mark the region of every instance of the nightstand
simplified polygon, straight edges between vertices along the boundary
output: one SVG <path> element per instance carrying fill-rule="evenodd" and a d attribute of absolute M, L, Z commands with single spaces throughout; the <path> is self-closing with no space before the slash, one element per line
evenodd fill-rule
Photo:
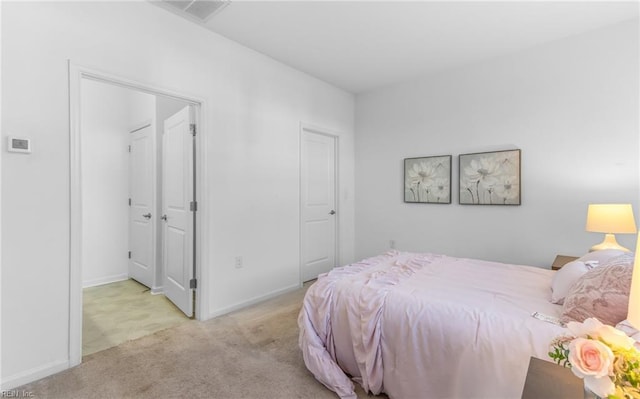
<path fill-rule="evenodd" d="M 563 266 L 566 264 L 579 258 L 579 257 L 570 256 L 564 255 L 557 255 L 551 267 L 552 270 L 558 270 Z"/>
<path fill-rule="evenodd" d="M 529 364 L 527 375 L 521 399 L 584 399 L 584 387 L 583 380 L 574 375 L 569 368 L 566 368 L 556 364 L 532 357 Z"/>

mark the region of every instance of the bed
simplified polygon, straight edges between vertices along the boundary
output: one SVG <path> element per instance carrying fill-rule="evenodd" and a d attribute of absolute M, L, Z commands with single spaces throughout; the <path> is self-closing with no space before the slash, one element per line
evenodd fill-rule
<path fill-rule="evenodd" d="M 530 357 L 548 359 L 549 344 L 557 336 L 566 332 L 563 327 L 531 317 L 533 311 L 559 318 L 563 306 L 551 304 L 549 288 L 554 271 L 534 267 L 451 257 L 437 254 L 390 251 L 384 254 L 343 267 L 336 268 L 320 277 L 307 291 L 298 319 L 300 330 L 299 343 L 307 367 L 320 382 L 343 398 L 355 398 L 353 381 L 362 385 L 365 391 L 377 394 L 384 392 L 391 398 L 517 398 L 521 396 Z"/>

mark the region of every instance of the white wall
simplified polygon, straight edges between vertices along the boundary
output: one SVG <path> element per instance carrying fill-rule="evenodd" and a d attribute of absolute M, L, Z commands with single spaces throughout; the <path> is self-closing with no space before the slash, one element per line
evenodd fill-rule
<path fill-rule="evenodd" d="M 556 254 L 582 255 L 604 235 L 584 232 L 586 212 L 588 203 L 613 202 L 632 203 L 637 217 L 639 213 L 639 156 L 638 21 L 635 20 L 508 55 L 357 96 L 356 125 L 356 258 L 370 256 L 385 250 L 393 238 L 400 250 L 426 251 L 461 256 L 549 267 Z M 462 206 L 458 204 L 458 154 L 514 148 L 522 149 L 522 206 Z M 403 204 L 403 157 L 453 154 L 452 205 Z M 620 244 L 634 248 L 634 235 L 618 236 Z"/>
<path fill-rule="evenodd" d="M 82 210 L 83 232 L 82 274 L 83 287 L 98 285 L 128 278 L 129 222 L 129 207 L 127 203 L 129 196 L 129 131 L 155 115 L 155 96 L 116 86 L 85 79 L 81 83 L 81 102 L 82 188 L 83 206 Z"/>
<path fill-rule="evenodd" d="M 209 292 L 206 317 L 299 285 L 299 131 L 300 121 L 341 133 L 340 178 L 341 213 L 340 218 L 341 261 L 353 261 L 354 224 L 353 195 L 353 138 L 354 96 L 207 31 L 146 2 L 2 2 L 2 133 L 10 132 L 33 139 L 35 152 L 28 156 L 2 156 L 2 386 L 3 390 L 69 366 L 69 122 L 68 59 L 79 65 L 203 99 L 206 187 L 201 188 L 207 201 L 201 204 L 207 217 L 203 224 L 209 240 L 202 245 L 205 255 L 201 268 L 207 271 L 208 280 L 199 282 Z M 234 256 L 244 257 L 244 268 L 234 269 Z"/>

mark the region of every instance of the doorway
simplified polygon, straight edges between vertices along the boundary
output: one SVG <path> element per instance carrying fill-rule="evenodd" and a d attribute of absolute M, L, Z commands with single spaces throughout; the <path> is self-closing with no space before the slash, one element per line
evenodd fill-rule
<path fill-rule="evenodd" d="M 150 289 L 132 278 L 124 280 L 83 289 L 83 308 L 82 353 L 83 357 L 165 329 L 174 327 L 191 321 L 163 295 L 154 295 L 150 293 Z"/>
<path fill-rule="evenodd" d="M 71 116 L 71 275 L 70 362 L 72 366 L 81 363 L 83 335 L 83 287 L 105 288 L 104 283 L 115 283 L 118 292 L 137 291 L 164 300 L 165 296 L 189 317 L 195 317 L 196 301 L 200 301 L 196 284 L 198 254 L 196 229 L 198 218 L 196 193 L 197 149 L 196 122 L 201 102 L 153 89 L 70 65 Z M 167 230 L 174 231 L 175 208 L 186 210 L 181 218 L 180 243 L 175 238 L 166 246 Z M 183 142 L 180 155 L 162 145 L 167 136 L 180 136 Z M 167 135 L 166 122 L 177 115 L 187 115 L 180 130 Z M 170 174 L 167 179 L 165 163 L 177 160 L 183 175 Z M 171 188 L 179 187 L 182 203 L 171 202 Z M 180 292 L 167 293 L 167 282 L 179 286 Z M 93 270 L 96 258 L 102 261 L 98 270 Z M 175 163 L 168 170 L 177 170 Z M 97 88 L 103 92 L 95 97 Z M 185 256 L 175 256 L 179 252 Z"/>
<path fill-rule="evenodd" d="M 303 283 L 316 278 L 319 274 L 328 272 L 338 264 L 338 237 L 337 230 L 338 220 L 337 197 L 336 199 L 338 137 L 325 132 L 321 130 L 303 126 L 301 130 L 301 162 L 300 166 L 301 180 L 301 276 Z"/>

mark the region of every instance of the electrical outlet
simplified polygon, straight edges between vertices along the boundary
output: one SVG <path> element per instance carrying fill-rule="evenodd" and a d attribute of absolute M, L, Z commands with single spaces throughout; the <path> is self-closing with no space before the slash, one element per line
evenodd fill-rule
<path fill-rule="evenodd" d="M 235 268 L 242 268 L 243 264 L 243 261 L 242 256 L 236 256 L 235 259 Z"/>
<path fill-rule="evenodd" d="M 396 248 L 396 244 L 395 240 L 391 240 L 390 239 L 389 244 L 390 249 L 394 249 Z"/>

